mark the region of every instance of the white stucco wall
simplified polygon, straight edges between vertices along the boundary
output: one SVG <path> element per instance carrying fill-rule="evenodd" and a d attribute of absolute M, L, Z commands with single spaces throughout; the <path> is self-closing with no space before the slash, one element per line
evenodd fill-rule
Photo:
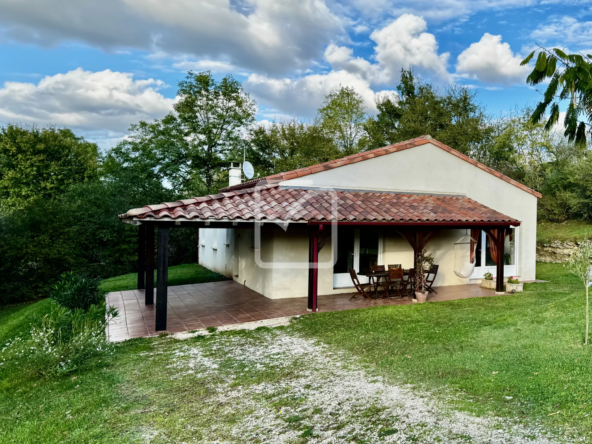
<path fill-rule="evenodd" d="M 199 264 L 207 268 L 230 278 L 232 277 L 234 250 L 234 229 L 227 229 L 205 228 L 199 230 Z"/>

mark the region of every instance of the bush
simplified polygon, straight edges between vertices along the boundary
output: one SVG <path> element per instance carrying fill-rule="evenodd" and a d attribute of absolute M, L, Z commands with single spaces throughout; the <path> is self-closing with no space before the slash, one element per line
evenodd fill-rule
<path fill-rule="evenodd" d="M 73 186 L 62 196 L 53 200 L 40 200 L 25 209 L 0 214 L 0 304 L 16 303 L 48 297 L 52 286 L 61 274 L 71 271 L 94 278 L 106 278 L 137 271 L 137 244 L 138 228 L 120 222 L 117 216 L 132 208 L 139 207 L 147 204 L 174 200 L 178 198 L 171 190 L 167 190 L 159 183 L 143 183 L 132 177 L 123 177 L 116 180 L 87 183 Z M 195 261 L 197 236 L 196 229 L 182 229 L 171 231 L 169 264 L 174 265 Z"/>
<path fill-rule="evenodd" d="M 29 338 L 15 338 L 7 343 L 0 352 L 0 373 L 10 374 L 15 372 L 47 377 L 71 372 L 79 368 L 91 366 L 94 362 L 98 362 L 94 359 L 112 350 L 112 346 L 107 340 L 105 334 L 105 326 L 111 318 L 117 316 L 117 312 L 112 306 L 106 310 L 105 305 L 92 305 L 87 311 L 79 310 L 71 310 L 54 303 L 49 313 L 35 323 L 31 329 Z"/>
<path fill-rule="evenodd" d="M 99 288 L 101 280 L 81 277 L 73 272 L 67 272 L 62 275 L 57 283 L 53 285 L 50 297 L 60 305 L 68 309 L 73 310 L 80 309 L 86 311 L 92 306 L 100 304 L 104 302 L 106 293 Z"/>

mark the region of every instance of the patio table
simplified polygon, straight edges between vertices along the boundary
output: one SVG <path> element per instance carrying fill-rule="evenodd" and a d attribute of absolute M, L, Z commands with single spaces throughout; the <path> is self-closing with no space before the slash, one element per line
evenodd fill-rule
<path fill-rule="evenodd" d="M 363 275 L 367 277 L 370 279 L 370 283 L 373 283 L 375 287 L 374 288 L 374 297 L 378 299 L 378 283 L 379 285 L 381 279 L 387 280 L 390 271 L 386 270 L 384 271 L 369 272 Z M 409 269 L 404 269 L 404 274 L 406 277 L 409 273 Z M 373 280 L 376 279 L 376 281 Z"/>

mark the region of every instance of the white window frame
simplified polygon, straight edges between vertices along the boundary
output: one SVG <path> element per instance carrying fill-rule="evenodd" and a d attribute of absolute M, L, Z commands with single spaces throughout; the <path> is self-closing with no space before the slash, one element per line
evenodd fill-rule
<path fill-rule="evenodd" d="M 514 231 L 515 265 L 504 265 L 504 277 L 515 276 L 520 276 L 520 227 L 513 227 Z M 475 267 L 470 279 L 482 279 L 485 273 L 491 273 L 495 278 L 497 274 L 497 265 L 489 266 L 485 266 L 483 265 L 479 267 Z M 486 234 L 484 230 L 481 230 L 481 240 L 482 244 L 481 253 L 481 264 L 485 264 L 486 254 Z"/>
<path fill-rule="evenodd" d="M 333 288 L 349 288 L 354 287 L 349 273 L 333 273 Z M 353 265 L 355 270 L 359 273 L 360 249 L 360 229 L 355 229 L 354 234 L 354 256 Z M 380 232 L 378 242 L 378 256 L 377 260 L 379 265 L 383 264 L 384 237 L 382 232 Z M 359 275 L 358 277 L 361 283 L 369 283 L 369 277 Z"/>

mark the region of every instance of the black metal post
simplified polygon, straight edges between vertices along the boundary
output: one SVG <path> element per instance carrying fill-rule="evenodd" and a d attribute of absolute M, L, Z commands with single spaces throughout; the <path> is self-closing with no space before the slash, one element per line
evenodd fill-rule
<path fill-rule="evenodd" d="M 498 228 L 497 233 L 496 248 L 497 246 L 497 255 L 496 288 L 496 293 L 504 293 L 504 252 L 505 228 Z"/>
<path fill-rule="evenodd" d="M 139 225 L 138 242 L 138 264 L 137 287 L 139 289 L 145 289 L 145 230 L 145 225 Z"/>
<path fill-rule="evenodd" d="M 155 266 L 154 262 L 155 252 L 155 232 L 154 225 L 150 223 L 146 225 L 146 275 L 145 298 L 145 305 L 154 305 L 154 270 Z"/>
<path fill-rule="evenodd" d="M 156 321 L 155 330 L 158 331 L 166 330 L 167 326 L 168 283 L 168 264 L 169 228 L 158 228 L 158 235 L 157 282 L 156 316 Z"/>
<path fill-rule="evenodd" d="M 314 260 L 314 236 L 315 236 L 313 227 L 309 227 L 309 258 L 308 281 L 308 310 L 311 311 L 313 310 L 313 302 L 314 294 L 313 296 L 314 288 L 313 290 L 314 284 L 314 271 L 312 267 Z"/>

